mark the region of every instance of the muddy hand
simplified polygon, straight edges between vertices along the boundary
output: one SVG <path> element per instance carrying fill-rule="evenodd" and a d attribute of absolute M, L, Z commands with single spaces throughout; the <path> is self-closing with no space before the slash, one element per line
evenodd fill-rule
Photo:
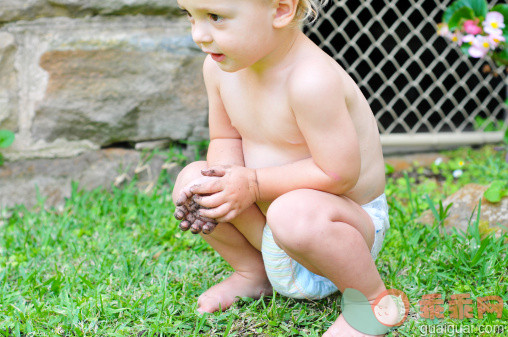
<path fill-rule="evenodd" d="M 190 230 L 193 234 L 197 234 L 201 232 L 204 234 L 208 234 L 212 233 L 217 225 L 217 223 L 215 220 L 206 218 L 195 214 L 196 213 L 189 213 L 186 218 L 187 219 L 181 222 L 180 229 L 185 230 L 191 229 Z"/>
<path fill-rule="evenodd" d="M 175 203 L 176 207 L 174 215 L 176 219 L 181 221 L 180 228 L 183 231 L 191 230 L 192 234 L 196 234 L 202 232 L 205 234 L 209 234 L 213 232 L 217 224 L 216 220 L 200 215 L 200 210 L 206 209 L 206 207 L 201 206 L 196 200 L 197 195 L 192 192 L 192 189 L 197 186 L 204 183 L 209 183 L 217 180 L 218 173 L 214 171 L 210 173 L 210 176 L 204 176 L 193 181 L 182 189 L 178 198 Z"/>
<path fill-rule="evenodd" d="M 186 201 L 176 203 L 180 205 L 178 207 L 177 205 L 174 215 L 176 219 L 181 221 L 180 226 L 179 226 L 182 231 L 186 231 L 190 229 L 193 234 L 197 234 L 201 232 L 204 234 L 209 234 L 213 232 L 218 222 L 213 219 L 207 218 L 199 215 L 199 210 L 204 208 L 191 199 L 184 200 Z"/>

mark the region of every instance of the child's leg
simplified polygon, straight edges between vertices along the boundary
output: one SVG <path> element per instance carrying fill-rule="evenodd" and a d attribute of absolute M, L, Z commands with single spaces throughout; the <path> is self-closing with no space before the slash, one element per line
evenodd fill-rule
<path fill-rule="evenodd" d="M 353 288 L 363 293 L 369 300 L 373 300 L 386 289 L 380 277 L 370 253 L 374 238 L 374 226 L 370 217 L 359 205 L 347 198 L 334 195 L 314 190 L 298 190 L 287 193 L 275 200 L 271 205 L 267 214 L 267 222 L 272 231 L 275 242 L 291 257 L 311 271 L 319 275 L 324 276 L 333 282 L 342 293 L 347 288 Z M 341 315 L 325 336 L 366 336 L 351 328 L 347 323 Z"/>
<path fill-rule="evenodd" d="M 267 278 L 260 250 L 262 233 L 265 222 L 265 218 L 255 204 L 230 223 L 220 223 L 212 233 L 207 235 L 200 234 L 232 267 L 235 271 L 231 276 L 222 282 L 212 287 L 202 294 L 198 300 L 198 311 L 203 312 L 213 312 L 221 309 L 225 310 L 239 297 L 247 297 L 258 298 L 263 294 L 271 294 L 271 286 Z M 201 170 L 207 167 L 206 162 L 194 162 L 187 166 L 178 176 L 173 192 L 173 201 L 177 198 L 181 189 L 193 180 L 201 177 Z"/>

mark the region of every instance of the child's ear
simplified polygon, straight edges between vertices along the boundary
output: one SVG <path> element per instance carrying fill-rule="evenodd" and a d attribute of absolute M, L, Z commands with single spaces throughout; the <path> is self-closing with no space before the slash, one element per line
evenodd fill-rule
<path fill-rule="evenodd" d="M 282 28 L 292 23 L 296 14 L 299 0 L 275 0 L 275 8 L 276 10 L 273 22 L 273 28 Z"/>

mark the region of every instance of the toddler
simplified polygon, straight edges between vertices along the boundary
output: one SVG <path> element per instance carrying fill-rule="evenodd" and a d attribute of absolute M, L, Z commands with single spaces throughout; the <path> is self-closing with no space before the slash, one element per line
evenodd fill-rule
<path fill-rule="evenodd" d="M 238 297 L 258 298 L 274 291 L 293 298 L 320 299 L 338 291 L 353 289 L 372 302 L 386 290 L 374 263 L 389 225 L 385 189 L 384 164 L 377 124 L 368 103 L 355 83 L 339 65 L 301 32 L 301 23 L 319 8 L 323 1 L 315 0 L 178 0 L 179 5 L 189 18 L 195 43 L 208 55 L 204 61 L 203 71 L 209 102 L 210 143 L 206 162 L 193 162 L 179 174 L 172 196 L 178 206 L 175 216 L 182 221 L 182 229 L 191 229 L 195 234 L 203 229 L 202 237 L 235 269 L 230 277 L 207 290 L 198 298 L 198 312 L 211 312 L 228 309 Z M 362 315 L 361 302 L 343 301 L 342 313 L 323 336 L 362 336 L 385 333 L 388 329 L 359 331 L 358 323 L 351 327 L 348 317 Z M 385 322 L 397 321 L 392 300 L 378 299 L 373 305 L 378 319 Z"/>

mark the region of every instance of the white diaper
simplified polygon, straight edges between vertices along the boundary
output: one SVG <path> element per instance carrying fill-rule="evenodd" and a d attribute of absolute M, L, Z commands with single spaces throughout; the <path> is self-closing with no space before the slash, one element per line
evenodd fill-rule
<path fill-rule="evenodd" d="M 311 272 L 287 255 L 282 249 L 278 247 L 274 241 L 272 233 L 269 227 L 265 225 L 263 233 L 262 246 L 262 253 L 266 271 L 273 288 L 279 293 L 287 297 L 317 300 L 330 295 L 338 290 L 336 286 L 326 278 Z M 361 207 L 370 215 L 375 227 L 375 239 L 370 253 L 375 261 L 382 247 L 386 231 L 389 227 L 388 208 L 385 194 L 382 195 Z"/>

